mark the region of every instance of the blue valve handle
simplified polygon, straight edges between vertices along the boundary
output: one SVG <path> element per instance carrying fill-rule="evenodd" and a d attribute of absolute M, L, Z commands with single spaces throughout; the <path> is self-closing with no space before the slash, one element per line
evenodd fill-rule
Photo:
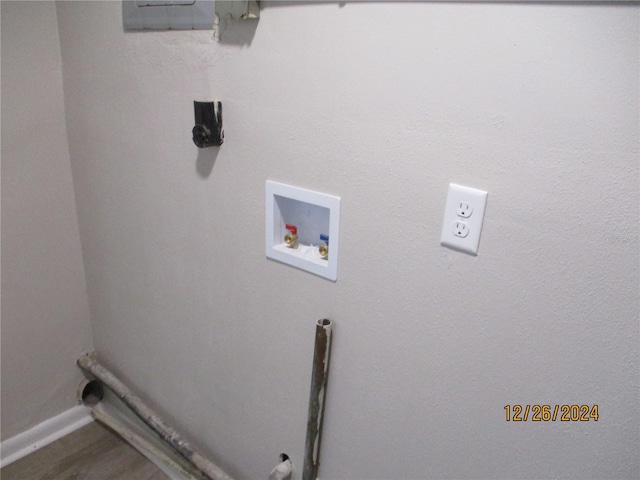
<path fill-rule="evenodd" d="M 321 234 L 320 236 L 320 240 L 323 241 L 328 244 L 329 242 L 329 236 L 324 234 Z"/>

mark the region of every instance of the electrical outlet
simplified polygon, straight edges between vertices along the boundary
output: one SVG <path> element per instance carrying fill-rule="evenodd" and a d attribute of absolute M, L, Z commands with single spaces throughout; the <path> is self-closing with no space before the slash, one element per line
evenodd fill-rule
<path fill-rule="evenodd" d="M 467 223 L 460 221 L 454 223 L 453 228 L 453 233 L 455 236 L 463 238 L 467 237 L 469 233 L 469 229 Z"/>
<path fill-rule="evenodd" d="M 477 255 L 484 216 L 488 192 L 472 188 L 450 183 L 446 203 L 440 245 L 473 255 Z"/>
<path fill-rule="evenodd" d="M 461 217 L 466 218 L 470 217 L 473 212 L 473 210 L 472 206 L 468 203 L 464 201 L 459 201 L 456 205 L 456 209 L 457 215 Z"/>

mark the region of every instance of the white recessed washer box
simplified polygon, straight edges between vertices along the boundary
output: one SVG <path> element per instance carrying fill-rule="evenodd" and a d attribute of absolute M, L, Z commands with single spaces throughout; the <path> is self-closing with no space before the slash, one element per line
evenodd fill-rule
<path fill-rule="evenodd" d="M 266 193 L 265 248 L 267 257 L 333 281 L 337 281 L 337 269 L 339 238 L 340 197 L 271 181 L 266 181 Z M 288 232 L 286 225 L 296 226 L 298 238 L 298 248 L 290 248 L 285 242 L 284 237 Z M 320 255 L 318 248 L 323 242 L 320 237 L 322 235 L 329 236 L 329 253 L 326 259 Z"/>

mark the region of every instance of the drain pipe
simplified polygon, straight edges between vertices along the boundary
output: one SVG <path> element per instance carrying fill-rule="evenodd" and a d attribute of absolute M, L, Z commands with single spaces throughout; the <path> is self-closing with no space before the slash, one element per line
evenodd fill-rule
<path fill-rule="evenodd" d="M 107 387 L 111 390 L 146 424 L 151 428 L 166 442 L 186 459 L 203 472 L 210 480 L 233 480 L 224 471 L 197 452 L 171 427 L 159 418 L 157 414 L 144 404 L 140 398 L 132 392 L 116 377 L 108 370 L 99 363 L 91 355 L 83 355 L 77 361 L 77 365 L 82 369 L 101 381 Z"/>
<path fill-rule="evenodd" d="M 180 457 L 173 458 L 168 455 L 123 424 L 110 415 L 105 412 L 101 405 L 97 405 L 90 409 L 90 414 L 95 420 L 108 428 L 117 434 L 123 439 L 154 462 L 164 472 L 171 478 L 175 479 L 202 480 L 207 480 L 206 475 L 190 463 L 185 461 Z"/>
<path fill-rule="evenodd" d="M 317 320 L 311 384 L 305 448 L 302 480 L 316 480 L 318 476 L 320 445 L 328 372 L 331 342 L 332 322 L 327 319 Z"/>

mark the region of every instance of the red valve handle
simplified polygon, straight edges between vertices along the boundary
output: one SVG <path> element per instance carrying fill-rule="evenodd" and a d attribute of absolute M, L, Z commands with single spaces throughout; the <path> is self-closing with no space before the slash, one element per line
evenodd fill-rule
<path fill-rule="evenodd" d="M 291 232 L 291 234 L 296 235 L 297 233 L 297 227 L 293 225 L 287 224 L 286 223 L 285 228 Z"/>

